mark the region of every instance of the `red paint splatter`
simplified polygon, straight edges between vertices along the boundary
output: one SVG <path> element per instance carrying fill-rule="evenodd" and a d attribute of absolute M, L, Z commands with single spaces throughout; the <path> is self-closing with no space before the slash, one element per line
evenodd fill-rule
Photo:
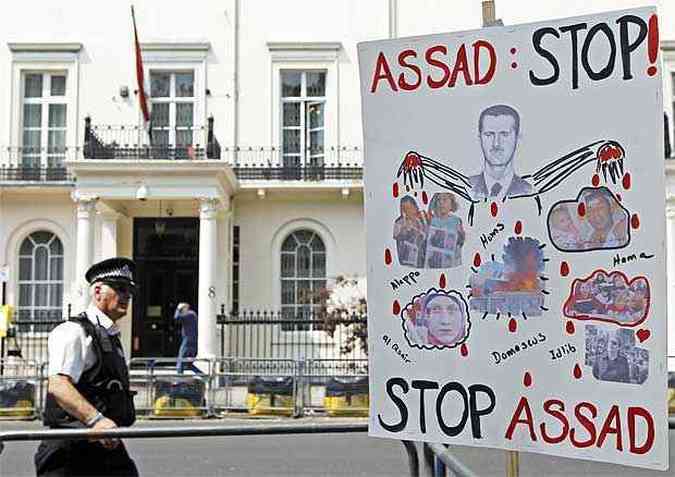
<path fill-rule="evenodd" d="M 516 62 L 512 62 L 511 65 L 512 68 L 515 69 L 516 69 L 518 65 L 517 64 Z"/>
<path fill-rule="evenodd" d="M 580 366 L 578 365 L 580 364 L 576 364 L 574 368 L 573 374 L 576 379 L 580 379 L 582 376 L 582 371 Z"/>
<path fill-rule="evenodd" d="M 492 201 L 491 206 L 491 215 L 494 217 L 496 217 L 498 212 L 498 207 L 496 203 Z"/>
<path fill-rule="evenodd" d="M 568 276 L 570 271 L 569 265 L 566 261 L 562 261 L 560 267 L 560 275 L 564 277 Z"/>
<path fill-rule="evenodd" d="M 653 64 L 647 69 L 647 74 L 650 76 L 654 76 L 656 74 L 657 70 L 656 66 L 653 65 L 656 61 L 657 56 L 659 47 L 659 39 L 658 18 L 656 14 L 650 15 L 649 23 L 648 46 L 648 54 L 649 62 Z"/>
<path fill-rule="evenodd" d="M 638 229 L 640 225 L 640 222 L 638 214 L 633 214 L 631 218 L 631 227 L 634 229 Z"/>
<path fill-rule="evenodd" d="M 637 331 L 636 335 L 641 343 L 648 339 L 649 338 L 651 334 L 650 330 L 646 329 L 641 329 Z"/>
<path fill-rule="evenodd" d="M 623 177 L 622 181 L 622 185 L 625 190 L 626 190 L 630 189 L 631 185 L 631 177 L 630 173 L 626 172 Z"/>
<path fill-rule="evenodd" d="M 517 51 L 518 50 L 514 47 L 513 46 L 510 50 L 511 55 L 512 54 L 515 54 Z"/>
<path fill-rule="evenodd" d="M 401 309 L 398 299 L 393 302 L 392 311 L 394 315 L 398 315 L 400 313 Z"/>
<path fill-rule="evenodd" d="M 387 265 L 391 265 L 392 261 L 392 255 L 390 249 L 386 248 L 384 258 L 386 266 Z"/>
<path fill-rule="evenodd" d="M 409 192 L 410 190 L 410 186 L 406 185 L 406 192 Z"/>
<path fill-rule="evenodd" d="M 586 209 L 585 204 L 586 203 L 582 202 L 578 204 L 577 210 L 578 214 L 580 217 L 584 217 L 586 213 Z"/>
<path fill-rule="evenodd" d="M 515 225 L 514 230 L 515 234 L 519 234 L 518 235 L 522 233 L 522 223 L 521 221 L 517 221 Z"/>
<path fill-rule="evenodd" d="M 398 183 L 394 183 L 393 186 L 393 197 L 396 198 L 399 196 L 399 185 Z"/>
<path fill-rule="evenodd" d="M 418 196 L 418 192 L 416 190 L 414 193 L 415 198 L 416 197 Z"/>
<path fill-rule="evenodd" d="M 567 321 L 566 326 L 566 332 L 569 334 L 574 334 L 575 332 L 575 326 L 573 321 Z"/>
<path fill-rule="evenodd" d="M 476 253 L 474 257 L 473 264 L 476 268 L 480 267 L 481 263 L 481 258 L 479 253 Z"/>
<path fill-rule="evenodd" d="M 529 371 L 527 372 L 526 372 L 523 379 L 523 383 L 525 387 L 530 387 L 532 384 L 532 377 Z"/>
<path fill-rule="evenodd" d="M 442 290 L 443 289 L 446 287 L 446 277 L 444 273 L 442 273 L 439 279 L 439 286 Z"/>
<path fill-rule="evenodd" d="M 425 190 L 424 192 L 423 190 L 422 195 L 422 200 L 424 205 L 427 205 L 428 203 L 428 196 Z"/>
<path fill-rule="evenodd" d="M 622 197 L 621 195 L 617 193 L 616 196 L 617 201 L 621 202 L 622 201 Z"/>
<path fill-rule="evenodd" d="M 600 182 L 600 178 L 598 174 L 594 174 L 592 178 L 592 184 L 594 187 L 598 187 Z"/>
<path fill-rule="evenodd" d="M 513 333 L 516 332 L 517 328 L 517 323 L 515 319 L 513 318 L 511 318 L 508 323 L 508 327 L 509 331 Z"/>
<path fill-rule="evenodd" d="M 468 348 L 466 344 L 464 343 L 463 343 L 460 348 L 461 355 L 464 357 L 468 356 Z"/>

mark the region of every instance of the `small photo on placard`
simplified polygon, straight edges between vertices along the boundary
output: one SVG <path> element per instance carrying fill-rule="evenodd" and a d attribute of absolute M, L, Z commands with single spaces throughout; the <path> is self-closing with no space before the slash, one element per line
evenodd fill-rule
<path fill-rule="evenodd" d="M 647 380 L 649 371 L 649 350 L 636 346 L 635 334 L 633 330 L 613 327 L 606 325 L 592 325 L 588 324 L 585 331 L 585 365 L 591 367 L 593 377 L 598 380 L 634 384 L 642 384 Z"/>

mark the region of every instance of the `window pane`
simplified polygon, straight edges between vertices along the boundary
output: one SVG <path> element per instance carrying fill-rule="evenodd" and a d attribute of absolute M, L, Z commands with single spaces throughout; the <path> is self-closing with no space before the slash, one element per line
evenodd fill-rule
<path fill-rule="evenodd" d="M 169 143 L 169 130 L 161 130 L 153 129 L 152 144 L 155 146 L 167 146 Z"/>
<path fill-rule="evenodd" d="M 314 280 L 313 283 L 313 304 L 317 305 L 322 304 L 325 300 L 325 280 Z"/>
<path fill-rule="evenodd" d="M 27 74 L 25 77 L 25 86 L 24 97 L 28 98 L 37 97 L 42 97 L 42 84 L 43 78 L 42 74 Z"/>
<path fill-rule="evenodd" d="M 32 258 L 20 258 L 19 263 L 19 281 L 26 281 L 31 280 L 32 274 Z"/>
<path fill-rule="evenodd" d="M 60 307 L 62 304 L 62 300 L 63 292 L 61 284 L 55 284 L 53 285 L 49 285 L 49 305 L 53 307 Z"/>
<path fill-rule="evenodd" d="M 291 280 L 282 280 L 282 302 L 281 300 L 282 305 L 295 304 L 296 300 L 295 295 L 295 282 Z"/>
<path fill-rule="evenodd" d="M 192 129 L 184 130 L 176 130 L 176 146 L 182 146 L 189 145 L 193 144 L 193 133 Z"/>
<path fill-rule="evenodd" d="M 176 76 L 176 96 L 181 97 L 194 97 L 194 73 L 177 73 Z"/>
<path fill-rule="evenodd" d="M 50 280 L 63 281 L 63 257 L 52 257 L 50 260 Z"/>
<path fill-rule="evenodd" d="M 51 78 L 51 96 L 65 96 L 66 86 L 66 77 L 61 75 L 52 75 Z"/>
<path fill-rule="evenodd" d="M 65 153 L 65 140 L 66 132 L 62 130 L 60 131 L 49 131 L 48 138 L 48 152 L 51 154 L 61 154 Z"/>
<path fill-rule="evenodd" d="M 324 116 L 323 112 L 324 108 L 324 103 L 309 103 L 307 112 L 309 127 L 311 129 L 321 128 L 324 127 Z"/>
<path fill-rule="evenodd" d="M 39 231 L 31 234 L 31 236 L 30 236 L 36 244 L 45 244 L 49 243 L 53 236 L 54 235 L 50 232 L 46 231 Z"/>
<path fill-rule="evenodd" d="M 35 287 L 35 301 L 34 306 L 48 306 L 49 289 L 49 285 L 41 284 L 37 284 Z"/>
<path fill-rule="evenodd" d="M 23 123 L 24 127 L 41 127 L 41 116 L 42 108 L 40 104 L 24 104 L 23 113 Z"/>
<path fill-rule="evenodd" d="M 311 264 L 311 254 L 310 249 L 306 246 L 299 246 L 297 253 L 297 277 L 309 277 L 310 268 Z"/>
<path fill-rule="evenodd" d="M 151 119 L 153 127 L 165 127 L 169 126 L 169 111 L 170 105 L 167 103 L 153 103 L 151 113 Z"/>
<path fill-rule="evenodd" d="M 30 238 L 26 238 L 22 243 L 19 254 L 22 255 L 27 255 L 32 257 L 32 254 L 34 246 L 32 240 L 31 242 Z"/>
<path fill-rule="evenodd" d="M 303 243 L 307 243 L 313 238 L 314 234 L 312 231 L 308 230 L 301 230 L 294 232 L 295 237 L 298 242 Z"/>
<path fill-rule="evenodd" d="M 49 104 L 49 127 L 55 127 L 64 128 L 66 125 L 66 104 Z"/>
<path fill-rule="evenodd" d="M 170 93 L 170 73 L 151 73 L 151 97 L 169 97 Z"/>
<path fill-rule="evenodd" d="M 296 300 L 298 304 L 307 304 L 311 303 L 312 297 L 312 293 L 310 283 L 312 282 L 305 280 L 300 280 L 296 282 L 297 284 L 297 293 Z"/>
<path fill-rule="evenodd" d="M 323 252 L 325 251 L 325 247 L 323 242 L 319 236 L 320 235 L 314 234 L 314 236 L 311 241 L 310 245 L 314 253 L 315 252 Z"/>
<path fill-rule="evenodd" d="M 50 245 L 50 252 L 52 256 L 57 255 L 63 255 L 63 247 L 61 242 L 59 238 L 55 236 Z"/>
<path fill-rule="evenodd" d="M 287 102 L 283 104 L 283 126 L 300 126 L 300 116 L 301 104 L 298 102 Z"/>
<path fill-rule="evenodd" d="M 294 252 L 297 245 L 297 243 L 295 239 L 293 234 L 290 234 L 284 241 L 282 245 L 282 251 L 289 251 Z"/>
<path fill-rule="evenodd" d="M 23 136 L 23 143 L 24 153 L 29 154 L 37 154 L 40 152 L 41 140 L 41 135 L 39 130 L 34 130 L 32 131 L 24 131 Z"/>
<path fill-rule="evenodd" d="M 193 103 L 177 103 L 176 106 L 176 125 L 179 127 L 186 126 L 193 127 Z"/>
<path fill-rule="evenodd" d="M 324 150 L 324 146 L 323 142 L 324 134 L 323 129 L 322 130 L 310 132 L 310 145 L 309 149 L 311 155 L 323 154 Z"/>
<path fill-rule="evenodd" d="M 22 284 L 19 288 L 19 306 L 30 306 L 32 303 L 32 285 L 26 284 Z"/>
<path fill-rule="evenodd" d="M 314 97 L 321 97 L 325 96 L 325 72 L 308 72 L 306 76 L 307 76 L 307 96 Z"/>
<path fill-rule="evenodd" d="M 312 277 L 326 277 L 326 267 L 325 258 L 326 258 L 324 253 L 314 253 L 312 256 Z"/>
<path fill-rule="evenodd" d="M 281 253 L 281 277 L 295 277 L 295 253 Z"/>
<path fill-rule="evenodd" d="M 284 149 L 283 150 L 284 153 L 300 153 L 300 130 L 291 130 L 285 129 L 283 132 Z"/>
<path fill-rule="evenodd" d="M 48 251 L 46 247 L 41 246 L 36 248 L 35 255 L 35 280 L 48 280 Z"/>
<path fill-rule="evenodd" d="M 301 94 L 301 83 L 302 73 L 297 71 L 281 71 L 282 85 L 282 97 L 299 97 Z"/>

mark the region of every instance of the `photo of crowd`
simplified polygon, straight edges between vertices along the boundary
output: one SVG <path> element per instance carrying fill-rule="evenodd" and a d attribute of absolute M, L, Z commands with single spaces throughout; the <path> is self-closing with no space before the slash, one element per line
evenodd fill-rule
<path fill-rule="evenodd" d="M 457 346 L 468 337 L 470 326 L 468 308 L 464 300 L 458 292 L 432 289 L 424 294 L 415 298 L 402 312 L 403 323 L 406 339 L 411 346 L 426 347 L 449 348 Z"/>
<path fill-rule="evenodd" d="M 421 210 L 415 198 L 408 196 L 402 197 L 400 201 L 400 216 L 394 221 L 393 237 L 396 242 L 398 259 L 400 264 L 417 268 L 453 268 L 461 265 L 462 261 L 461 255 L 465 237 L 462 220 L 458 215 L 458 202 L 454 194 L 447 192 L 433 194 L 427 211 Z"/>
<path fill-rule="evenodd" d="M 630 242 L 629 227 L 629 212 L 621 206 L 614 195 L 605 187 L 598 188 L 583 188 L 577 201 L 565 201 L 557 203 L 552 207 L 548 217 L 548 226 L 551 239 L 555 247 L 564 251 L 581 251 L 622 248 Z"/>
<path fill-rule="evenodd" d="M 635 384 L 643 384 L 649 376 L 649 353 L 647 349 L 637 348 L 634 331 L 622 328 L 614 328 L 607 326 L 587 325 L 585 335 L 585 365 L 591 367 L 593 376 L 599 380 Z"/>
<path fill-rule="evenodd" d="M 537 316 L 541 315 L 544 302 L 542 292 L 544 285 L 541 276 L 544 269 L 544 258 L 540 242 L 533 238 L 509 237 L 503 249 L 502 262 L 484 262 L 470 281 L 471 292 L 470 305 L 472 310 L 493 314 L 499 313 L 524 314 Z"/>
<path fill-rule="evenodd" d="M 595 272 L 587 279 L 578 279 L 573 282 L 571 292 L 563 308 L 565 316 L 574 318 L 595 319 L 612 322 L 626 326 L 634 326 L 645 319 L 648 312 L 650 300 L 650 287 L 645 277 L 639 277 L 629 282 L 624 274 L 616 271 L 609 274 L 601 270 Z"/>

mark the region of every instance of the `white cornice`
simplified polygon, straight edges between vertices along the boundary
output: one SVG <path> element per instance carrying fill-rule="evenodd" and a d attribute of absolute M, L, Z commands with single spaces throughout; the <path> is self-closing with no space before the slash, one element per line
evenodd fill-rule
<path fill-rule="evenodd" d="M 141 51 L 166 51 L 175 52 L 179 51 L 200 52 L 206 52 L 210 50 L 211 46 L 210 42 L 146 42 L 141 44 Z"/>
<path fill-rule="evenodd" d="M 80 52 L 83 46 L 82 43 L 60 43 L 56 42 L 52 43 L 15 43 L 11 42 L 7 44 L 9 48 L 13 53 L 33 53 L 37 52 L 56 53 L 76 53 Z"/>
<path fill-rule="evenodd" d="M 267 42 L 268 50 L 272 52 L 279 51 L 319 51 L 324 52 L 333 51 L 337 52 L 343 48 L 341 42 Z"/>

